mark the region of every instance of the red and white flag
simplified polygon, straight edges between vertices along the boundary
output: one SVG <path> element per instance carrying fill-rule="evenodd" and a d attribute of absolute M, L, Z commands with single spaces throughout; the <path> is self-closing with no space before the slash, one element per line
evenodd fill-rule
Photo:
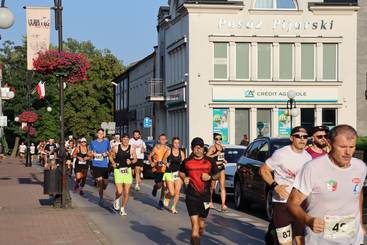
<path fill-rule="evenodd" d="M 45 82 L 41 81 L 40 81 L 37 86 L 36 88 L 38 95 L 40 99 L 44 99 L 45 95 Z"/>

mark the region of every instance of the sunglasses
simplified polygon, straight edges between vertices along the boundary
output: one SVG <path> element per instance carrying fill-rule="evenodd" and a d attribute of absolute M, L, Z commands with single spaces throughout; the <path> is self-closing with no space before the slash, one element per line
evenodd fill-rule
<path fill-rule="evenodd" d="M 222 140 L 222 138 L 215 138 L 215 140 Z"/>
<path fill-rule="evenodd" d="M 292 136 L 298 139 L 306 139 L 309 137 L 307 135 L 303 135 L 296 134 L 292 135 Z"/>
<path fill-rule="evenodd" d="M 326 140 L 327 135 L 319 135 L 315 137 L 318 139 L 320 139 L 325 138 Z"/>

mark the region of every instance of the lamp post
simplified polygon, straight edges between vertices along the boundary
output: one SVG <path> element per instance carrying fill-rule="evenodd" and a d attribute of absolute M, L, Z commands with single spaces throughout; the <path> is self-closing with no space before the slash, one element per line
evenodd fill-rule
<path fill-rule="evenodd" d="M 298 116 L 299 112 L 297 108 L 296 107 L 296 100 L 295 102 L 296 93 L 294 90 L 290 90 L 287 92 L 288 102 L 287 100 L 286 112 L 289 117 L 290 115 L 290 127 L 292 131 L 293 125 L 293 117 L 294 117 Z"/>

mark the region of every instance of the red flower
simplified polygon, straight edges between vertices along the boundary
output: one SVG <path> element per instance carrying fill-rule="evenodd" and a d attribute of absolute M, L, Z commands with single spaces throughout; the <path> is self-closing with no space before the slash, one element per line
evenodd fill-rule
<path fill-rule="evenodd" d="M 22 112 L 19 116 L 19 118 L 20 122 L 33 123 L 37 121 L 38 117 L 37 113 L 30 111 L 26 111 Z"/>

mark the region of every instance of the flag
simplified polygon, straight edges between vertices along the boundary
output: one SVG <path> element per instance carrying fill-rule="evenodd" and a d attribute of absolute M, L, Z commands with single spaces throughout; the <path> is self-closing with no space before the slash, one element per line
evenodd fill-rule
<path fill-rule="evenodd" d="M 45 95 L 45 82 L 41 81 L 40 81 L 37 86 L 36 89 L 38 95 L 40 99 L 44 99 Z"/>

